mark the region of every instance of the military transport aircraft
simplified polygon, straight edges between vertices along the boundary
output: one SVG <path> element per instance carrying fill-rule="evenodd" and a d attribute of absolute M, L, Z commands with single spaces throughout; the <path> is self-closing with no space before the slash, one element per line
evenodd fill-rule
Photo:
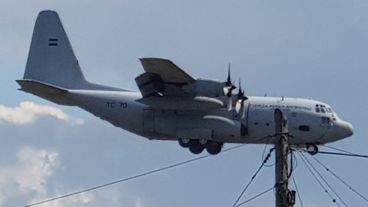
<path fill-rule="evenodd" d="M 169 60 L 156 58 L 144 58 L 140 59 L 145 72 L 134 79 L 141 93 L 117 88 L 90 83 L 85 79 L 57 13 L 53 11 L 41 11 L 37 17 L 23 80 L 17 80 L 22 90 L 61 105 L 77 106 L 116 126 L 149 139 L 160 140 L 177 140 L 182 147 L 187 148 L 193 153 L 198 154 L 205 149 L 211 154 L 218 154 L 221 150 L 224 143 L 260 143 L 271 144 L 275 142 L 275 138 L 271 135 L 275 132 L 274 115 L 274 110 L 279 107 L 289 119 L 289 131 L 292 137 L 289 141 L 291 145 L 310 146 L 318 150 L 317 145 L 336 141 L 353 135 L 353 128 L 351 124 L 339 118 L 329 105 L 321 102 L 307 99 L 272 97 L 260 97 L 246 96 L 239 83 L 238 93 L 235 92 L 236 86 L 232 83 L 229 69 L 227 79 L 223 82 L 193 78 Z"/>

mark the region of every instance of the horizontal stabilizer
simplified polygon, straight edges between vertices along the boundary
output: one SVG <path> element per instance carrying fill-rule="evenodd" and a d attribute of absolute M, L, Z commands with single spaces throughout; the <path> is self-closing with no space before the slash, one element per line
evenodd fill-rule
<path fill-rule="evenodd" d="M 20 91 L 21 90 L 35 95 L 53 102 L 58 104 L 67 105 L 75 105 L 68 97 L 68 90 L 60 87 L 48 84 L 33 80 L 17 80 L 18 83 L 21 87 Z"/>

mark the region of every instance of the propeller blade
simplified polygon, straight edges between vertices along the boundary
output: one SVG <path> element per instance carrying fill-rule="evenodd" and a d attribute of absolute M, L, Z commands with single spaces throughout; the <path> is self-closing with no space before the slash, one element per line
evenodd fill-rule
<path fill-rule="evenodd" d="M 241 86 L 241 81 L 239 77 L 239 86 L 237 98 L 240 100 L 243 100 L 244 101 L 248 99 L 248 98 L 245 94 L 245 90 L 243 90 Z"/>
<path fill-rule="evenodd" d="M 231 78 L 231 68 L 230 70 L 231 66 L 229 62 L 228 66 L 228 70 L 227 83 L 226 81 L 227 86 L 228 86 L 232 85 Z"/>
<path fill-rule="evenodd" d="M 236 88 L 232 82 L 231 79 L 231 67 L 230 62 L 228 66 L 228 70 L 227 81 L 226 79 L 224 90 L 223 88 L 224 93 L 227 97 L 231 97 L 232 93 L 232 91 Z"/>
<path fill-rule="evenodd" d="M 239 77 L 239 85 L 237 98 L 239 99 L 243 99 L 244 95 L 244 90 L 243 92 L 241 85 L 241 81 Z"/>
<path fill-rule="evenodd" d="M 249 97 L 245 96 L 245 91 L 242 89 L 240 77 L 239 80 L 239 85 L 237 97 L 236 105 L 235 109 L 238 114 L 242 113 L 243 114 L 242 116 L 243 118 L 244 112 L 243 107 L 244 109 L 244 103 L 248 98 Z"/>

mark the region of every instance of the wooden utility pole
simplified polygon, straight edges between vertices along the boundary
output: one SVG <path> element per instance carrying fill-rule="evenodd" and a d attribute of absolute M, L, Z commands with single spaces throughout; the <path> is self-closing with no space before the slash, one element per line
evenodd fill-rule
<path fill-rule="evenodd" d="M 276 207 L 292 207 L 295 203 L 295 191 L 290 191 L 288 188 L 289 173 L 288 168 L 288 153 L 289 149 L 288 138 L 288 125 L 286 115 L 285 117 L 280 109 L 275 109 L 274 114 L 275 125 L 276 137 L 275 151 L 276 155 L 275 158 L 276 162 L 275 167 L 276 191 Z"/>

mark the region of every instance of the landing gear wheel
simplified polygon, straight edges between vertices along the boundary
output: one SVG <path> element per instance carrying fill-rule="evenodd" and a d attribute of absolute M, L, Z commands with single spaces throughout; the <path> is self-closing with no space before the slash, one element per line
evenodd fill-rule
<path fill-rule="evenodd" d="M 178 141 L 180 146 L 184 148 L 188 148 L 190 144 L 190 139 L 179 139 Z"/>
<path fill-rule="evenodd" d="M 222 149 L 223 145 L 223 143 L 215 142 L 211 141 L 207 143 L 206 148 L 207 152 L 212 155 L 216 155 L 220 153 Z"/>
<path fill-rule="evenodd" d="M 202 145 L 206 145 L 208 141 L 205 139 L 199 139 L 199 143 Z"/>
<path fill-rule="evenodd" d="M 191 140 L 189 144 L 189 150 L 194 154 L 199 154 L 204 151 L 205 146 L 200 144 L 198 140 Z"/>
<path fill-rule="evenodd" d="M 316 155 L 317 154 L 319 150 L 317 145 L 313 144 L 308 144 L 306 147 L 307 152 L 312 155 Z"/>

